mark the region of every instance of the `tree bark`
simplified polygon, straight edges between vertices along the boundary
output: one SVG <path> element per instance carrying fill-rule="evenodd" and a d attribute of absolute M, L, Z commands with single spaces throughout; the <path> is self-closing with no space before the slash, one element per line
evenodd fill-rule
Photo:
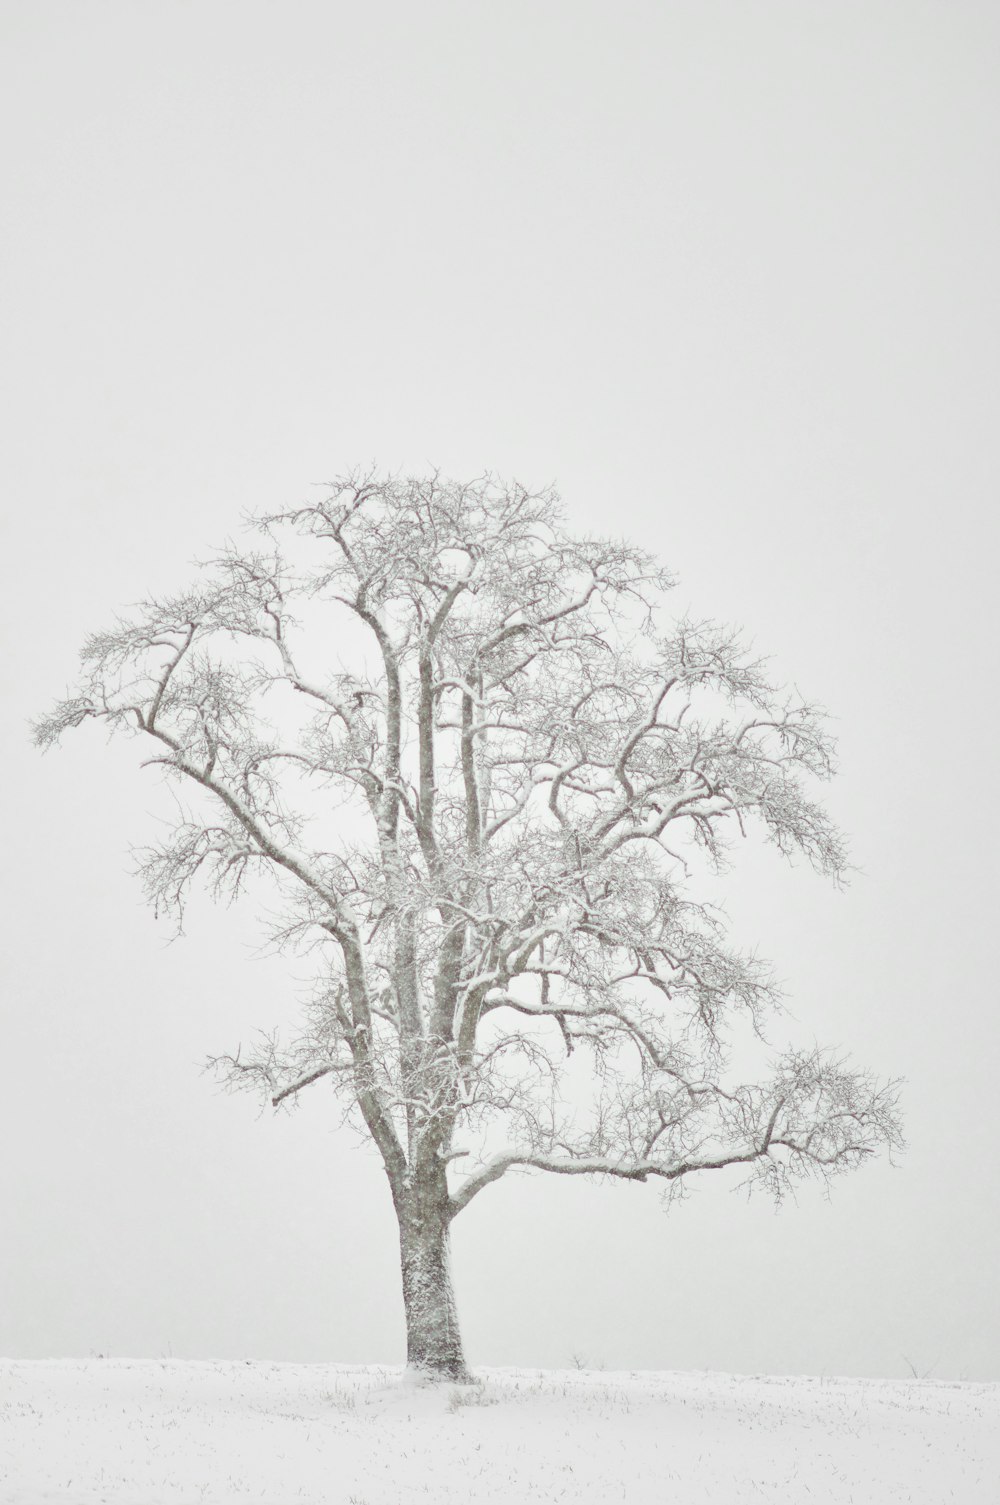
<path fill-rule="evenodd" d="M 450 1270 L 449 1212 L 444 1167 L 438 1164 L 412 1171 L 397 1204 L 400 1238 L 402 1285 L 407 1337 L 407 1368 L 430 1379 L 469 1383 L 473 1380 L 464 1357 Z"/>

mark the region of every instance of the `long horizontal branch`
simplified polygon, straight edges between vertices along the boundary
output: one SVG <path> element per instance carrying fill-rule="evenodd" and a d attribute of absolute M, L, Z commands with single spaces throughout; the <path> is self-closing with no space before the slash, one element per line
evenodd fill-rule
<path fill-rule="evenodd" d="M 568 1175 L 607 1175 L 623 1179 L 646 1181 L 650 1175 L 670 1180 L 696 1169 L 717 1169 L 727 1165 L 756 1158 L 760 1151 L 754 1150 L 715 1161 L 690 1162 L 669 1166 L 663 1162 L 649 1159 L 614 1159 L 602 1156 L 573 1156 L 526 1152 L 512 1152 L 492 1157 L 478 1172 L 468 1178 L 450 1197 L 450 1216 L 455 1217 L 486 1186 L 499 1179 L 510 1169 L 517 1166 Z"/>
<path fill-rule="evenodd" d="M 625 1157 L 556 1155 L 529 1151 L 513 1151 L 494 1156 L 477 1172 L 471 1176 L 451 1195 L 449 1216 L 454 1217 L 486 1186 L 499 1179 L 511 1168 L 519 1166 L 565 1175 L 603 1175 L 644 1182 L 650 1177 L 673 1181 L 693 1172 L 721 1169 L 758 1160 L 780 1147 L 806 1158 L 821 1167 L 834 1165 L 848 1154 L 873 1154 L 870 1146 L 850 1144 L 841 1146 L 828 1154 L 815 1153 L 804 1144 L 787 1137 L 775 1137 L 774 1132 L 780 1107 L 779 1102 L 766 1127 L 760 1142 L 741 1152 L 734 1152 L 707 1159 L 688 1159 L 678 1162 L 668 1162 L 646 1157 Z"/>

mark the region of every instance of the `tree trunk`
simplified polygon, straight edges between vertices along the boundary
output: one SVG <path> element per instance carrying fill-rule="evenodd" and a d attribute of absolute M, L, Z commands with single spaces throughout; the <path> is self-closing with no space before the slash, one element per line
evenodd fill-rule
<path fill-rule="evenodd" d="M 400 1235 L 402 1283 L 407 1335 L 407 1368 L 431 1379 L 468 1383 L 473 1380 L 464 1358 L 450 1271 L 447 1190 L 443 1166 L 437 1165 L 413 1174 L 397 1205 Z"/>

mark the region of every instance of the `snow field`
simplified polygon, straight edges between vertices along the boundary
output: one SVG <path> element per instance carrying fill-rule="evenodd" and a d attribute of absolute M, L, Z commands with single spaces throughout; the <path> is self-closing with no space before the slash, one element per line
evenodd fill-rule
<path fill-rule="evenodd" d="M 686 1373 L 484 1370 L 480 1387 L 419 1386 L 395 1370 L 332 1365 L 91 1359 L 87 1361 L 0 1361 L 0 1502 L 9 1505 L 222 1505 L 256 1501 L 271 1505 L 550 1505 L 701 1505 L 891 1505 L 996 1505 L 1000 1500 L 1000 1384 L 762 1377 Z"/>

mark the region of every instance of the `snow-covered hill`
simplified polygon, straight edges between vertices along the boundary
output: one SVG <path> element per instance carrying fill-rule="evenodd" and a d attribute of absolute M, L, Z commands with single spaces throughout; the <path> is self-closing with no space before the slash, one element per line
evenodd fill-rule
<path fill-rule="evenodd" d="M 261 1501 L 274 1505 L 555 1505 L 695 1505 L 763 1505 L 903 1505 L 996 1505 L 1000 1498 L 1000 1384 L 743 1377 L 718 1374 L 484 1370 L 479 1388 L 416 1386 L 392 1370 L 329 1365 L 91 1359 L 91 1361 L 0 1361 L 0 1499 L 7 1505 L 192 1505 Z"/>

